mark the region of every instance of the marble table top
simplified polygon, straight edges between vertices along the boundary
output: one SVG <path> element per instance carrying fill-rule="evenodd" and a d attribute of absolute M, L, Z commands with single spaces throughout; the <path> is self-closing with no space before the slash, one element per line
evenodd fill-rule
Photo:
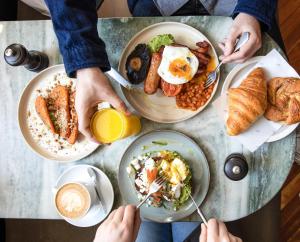
<path fill-rule="evenodd" d="M 255 212 L 272 199 L 282 186 L 289 172 L 293 161 L 296 144 L 296 136 L 295 131 L 287 137 L 277 142 L 265 144 L 255 152 L 251 153 L 226 135 L 223 124 L 219 119 L 213 107 L 209 105 L 203 112 L 191 119 L 177 124 L 159 124 L 146 120 L 142 120 L 143 127 L 142 133 L 157 129 L 173 129 L 185 133 L 194 139 L 204 151 L 209 163 L 211 175 L 211 181 L 209 191 L 201 209 L 208 218 L 215 217 L 226 221 L 235 220 Z M 75 164 L 92 164 L 102 169 L 112 181 L 115 192 L 115 202 L 114 207 L 118 207 L 123 201 L 118 188 L 116 176 L 120 159 L 127 146 L 133 141 L 134 137 L 119 141 L 109 146 L 103 146 L 99 148 L 91 155 L 86 158 L 74 163 L 62 164 L 43 159 L 31 151 L 26 145 L 18 126 L 17 116 L 18 100 L 24 87 L 35 74 L 26 70 L 22 67 L 12 67 L 7 65 L 1 56 L 0 61 L 0 167 L 0 218 L 29 218 L 58 219 L 53 202 L 52 188 L 59 175 L 67 168 Z M 105 19 L 99 20 L 98 27 L 99 33 L 107 44 L 107 50 L 112 66 L 117 67 L 119 57 L 126 44 L 135 33 L 152 24 L 164 21 L 178 21 L 192 26 L 200 30 L 209 38 L 214 46 L 226 36 L 232 21 L 229 17 L 194 17 L 140 18 Z M 0 53 L 4 50 L 6 46 L 12 43 L 21 43 L 29 49 L 44 51 L 50 58 L 50 65 L 62 63 L 56 38 L 53 30 L 51 21 L 28 21 L 24 22 L 0 22 Z M 224 174 L 223 169 L 225 157 L 232 152 L 242 152 L 247 158 L 249 165 L 249 173 L 243 180 L 235 182 L 228 179 Z M 257 55 L 264 55 L 274 48 L 279 48 L 268 36 L 263 35 L 263 46 Z M 235 65 L 229 64 L 222 69 L 220 84 L 215 98 L 219 96 L 223 81 L 228 73 Z M 200 220 L 199 216 L 194 214 L 185 220 Z M 121 89 L 114 83 L 116 89 L 119 93 Z M 217 48 L 219 55 L 221 51 Z"/>

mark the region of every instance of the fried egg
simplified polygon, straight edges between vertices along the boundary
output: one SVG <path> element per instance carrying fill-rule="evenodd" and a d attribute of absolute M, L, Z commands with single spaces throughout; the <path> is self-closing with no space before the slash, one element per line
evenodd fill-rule
<path fill-rule="evenodd" d="M 197 58 L 187 47 L 165 46 L 162 56 L 162 60 L 158 69 L 158 73 L 161 78 L 165 81 L 171 84 L 182 84 L 186 83 L 192 79 L 198 70 L 199 62 Z"/>

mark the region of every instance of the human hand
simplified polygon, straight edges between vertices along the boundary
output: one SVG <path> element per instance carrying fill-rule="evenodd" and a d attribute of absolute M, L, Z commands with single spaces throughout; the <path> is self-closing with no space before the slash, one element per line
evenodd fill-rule
<path fill-rule="evenodd" d="M 226 39 L 221 43 L 219 45 L 223 52 L 223 55 L 219 57 L 224 63 L 233 62 L 237 63 L 241 63 L 245 61 L 254 55 L 257 50 L 261 48 L 261 31 L 260 24 L 256 18 L 250 15 L 243 13 L 239 13 L 235 19 L 231 27 L 230 32 Z M 233 53 L 235 43 L 238 37 L 245 32 L 249 32 L 250 36 L 249 40 L 241 47 L 239 51 Z"/>
<path fill-rule="evenodd" d="M 98 143 L 93 137 L 90 128 L 90 120 L 93 114 L 96 110 L 95 108 L 97 104 L 103 101 L 109 102 L 114 108 L 127 114 L 130 114 L 124 102 L 120 99 L 111 86 L 108 79 L 102 71 L 97 67 L 92 68 L 88 68 L 77 70 L 76 96 L 75 101 L 75 108 L 77 112 L 78 117 L 79 131 L 85 136 L 91 140 Z"/>
<path fill-rule="evenodd" d="M 210 219 L 208 222 L 207 228 L 204 224 L 201 224 L 201 232 L 199 240 L 199 242 L 242 242 L 241 238 L 236 237 L 230 233 L 228 231 L 224 223 L 215 219 Z"/>
<path fill-rule="evenodd" d="M 94 242 L 133 242 L 136 240 L 140 225 L 141 221 L 140 218 L 139 209 L 132 205 L 128 205 L 126 206 L 122 206 L 112 212 L 106 220 L 101 224 L 97 230 Z"/>

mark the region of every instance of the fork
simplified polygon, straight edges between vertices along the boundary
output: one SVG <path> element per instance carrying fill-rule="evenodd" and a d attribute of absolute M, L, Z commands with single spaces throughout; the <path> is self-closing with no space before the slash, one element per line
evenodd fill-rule
<path fill-rule="evenodd" d="M 150 196 L 151 195 L 156 192 L 162 187 L 165 182 L 166 181 L 164 177 L 160 176 L 156 178 L 151 184 L 149 188 L 149 191 L 146 197 L 138 204 L 137 208 L 138 208 L 145 203 Z"/>
<path fill-rule="evenodd" d="M 219 72 L 221 65 L 222 67 L 223 61 L 221 61 L 217 67 L 216 66 L 215 70 L 209 73 L 208 77 L 204 86 L 204 88 L 207 88 L 214 83 L 217 78 L 217 76 Z M 249 40 L 250 34 L 249 32 L 244 32 L 238 40 L 235 45 L 235 49 L 234 49 L 233 53 L 237 52 L 245 43 Z"/>

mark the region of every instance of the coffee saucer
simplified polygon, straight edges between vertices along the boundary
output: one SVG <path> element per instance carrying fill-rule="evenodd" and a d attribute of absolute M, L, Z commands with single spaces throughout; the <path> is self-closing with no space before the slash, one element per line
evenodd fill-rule
<path fill-rule="evenodd" d="M 93 168 L 97 175 L 97 181 L 96 185 L 102 199 L 102 207 L 100 203 L 96 202 L 93 205 L 85 216 L 79 219 L 74 219 L 64 218 L 67 222 L 75 226 L 82 227 L 88 227 L 93 226 L 99 223 L 105 219 L 110 212 L 112 208 L 114 200 L 114 193 L 112 185 L 106 174 L 99 169 L 93 166 L 89 165 L 77 165 L 71 167 L 63 172 L 63 173 L 57 180 L 55 187 L 59 187 L 66 183 L 75 182 L 79 182 L 87 184 L 91 184 L 91 179 L 88 173 L 88 168 Z"/>

